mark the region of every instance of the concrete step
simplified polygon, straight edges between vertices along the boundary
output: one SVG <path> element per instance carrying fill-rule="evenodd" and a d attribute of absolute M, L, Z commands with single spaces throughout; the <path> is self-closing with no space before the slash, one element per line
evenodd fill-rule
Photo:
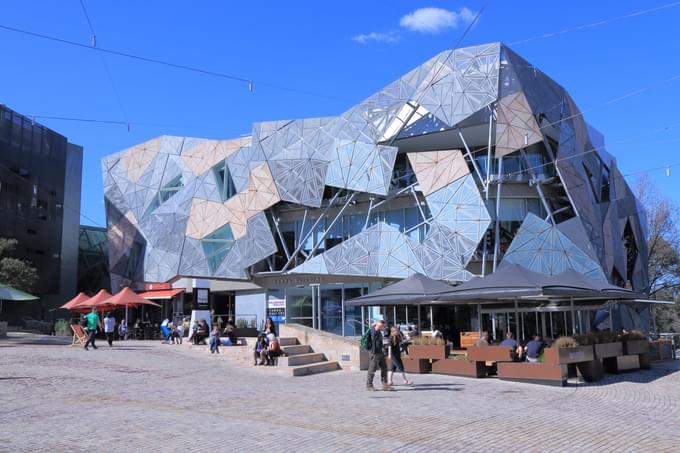
<path fill-rule="evenodd" d="M 280 337 L 282 338 L 278 338 L 280 346 L 292 346 L 297 345 L 299 344 L 297 338 L 293 337 Z"/>
<path fill-rule="evenodd" d="M 281 348 L 284 353 L 289 356 L 303 354 L 311 353 L 313 352 L 312 348 L 308 345 L 294 345 L 290 346 L 282 346 Z"/>
<path fill-rule="evenodd" d="M 304 365 L 326 361 L 323 353 L 307 353 L 303 354 L 292 355 L 288 357 L 278 357 L 278 365 L 286 367 L 287 366 L 297 366 Z"/>
<path fill-rule="evenodd" d="M 338 362 L 333 361 L 333 362 L 326 361 L 324 362 L 316 363 L 291 367 L 289 369 L 292 373 L 293 376 L 301 376 L 315 374 L 332 371 L 340 369 Z"/>

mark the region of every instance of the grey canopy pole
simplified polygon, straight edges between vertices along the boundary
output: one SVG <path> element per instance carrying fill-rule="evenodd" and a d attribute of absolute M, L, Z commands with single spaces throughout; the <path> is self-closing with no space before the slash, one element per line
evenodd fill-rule
<path fill-rule="evenodd" d="M 477 304 L 478 326 L 478 330 L 481 335 L 482 332 L 482 321 L 481 304 L 479 303 Z"/>
<path fill-rule="evenodd" d="M 576 334 L 575 312 L 574 309 L 574 302 L 573 297 L 570 297 L 571 312 L 572 326 L 572 333 L 575 334 Z"/>
<path fill-rule="evenodd" d="M 517 341 L 520 337 L 519 319 L 518 302 L 517 298 L 514 299 L 515 317 L 515 338 Z"/>

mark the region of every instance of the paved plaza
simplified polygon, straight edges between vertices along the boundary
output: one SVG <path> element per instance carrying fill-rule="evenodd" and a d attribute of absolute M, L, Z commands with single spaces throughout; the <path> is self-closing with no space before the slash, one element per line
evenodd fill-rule
<path fill-rule="evenodd" d="M 303 377 L 281 376 L 273 369 L 256 368 L 228 353 L 212 357 L 204 347 L 176 346 L 137 341 L 119 342 L 111 350 L 102 341 L 97 352 L 59 345 L 43 337 L 25 337 L 21 340 L 0 340 L 0 451 L 236 451 L 240 452 L 337 451 L 655 451 L 678 451 L 680 440 L 680 361 L 654 365 L 653 370 L 608 377 L 596 385 L 582 385 L 560 388 L 505 382 L 494 379 L 477 380 L 436 375 L 411 376 L 417 381 L 414 388 L 398 387 L 396 392 L 365 392 L 365 372 L 342 371 Z"/>

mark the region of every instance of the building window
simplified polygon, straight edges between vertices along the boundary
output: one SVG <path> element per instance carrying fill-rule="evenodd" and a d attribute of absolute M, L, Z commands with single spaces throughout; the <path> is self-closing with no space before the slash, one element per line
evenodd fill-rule
<path fill-rule="evenodd" d="M 220 194 L 221 199 L 223 202 L 234 196 L 237 192 L 228 168 L 226 159 L 214 167 L 213 166 L 213 170 Z"/>
<path fill-rule="evenodd" d="M 209 268 L 212 273 L 216 272 L 220 265 L 224 260 L 232 247 L 234 242 L 232 231 L 230 225 L 226 224 L 214 232 L 205 237 L 201 242 L 202 247 L 208 263 Z"/>
<path fill-rule="evenodd" d="M 182 175 L 178 175 L 160 189 L 160 190 L 149 205 L 142 217 L 142 220 L 146 218 L 161 205 L 177 193 L 183 186 Z"/>

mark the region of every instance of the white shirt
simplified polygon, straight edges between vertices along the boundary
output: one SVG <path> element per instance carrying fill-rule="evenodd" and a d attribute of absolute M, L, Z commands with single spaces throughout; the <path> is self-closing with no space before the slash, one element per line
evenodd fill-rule
<path fill-rule="evenodd" d="M 161 324 L 161 326 L 166 327 L 167 327 L 169 323 L 169 319 L 165 318 Z"/>
<path fill-rule="evenodd" d="M 114 332 L 115 321 L 115 317 L 111 316 L 112 317 L 105 317 L 103 321 L 105 334 L 106 333 L 110 333 Z"/>

